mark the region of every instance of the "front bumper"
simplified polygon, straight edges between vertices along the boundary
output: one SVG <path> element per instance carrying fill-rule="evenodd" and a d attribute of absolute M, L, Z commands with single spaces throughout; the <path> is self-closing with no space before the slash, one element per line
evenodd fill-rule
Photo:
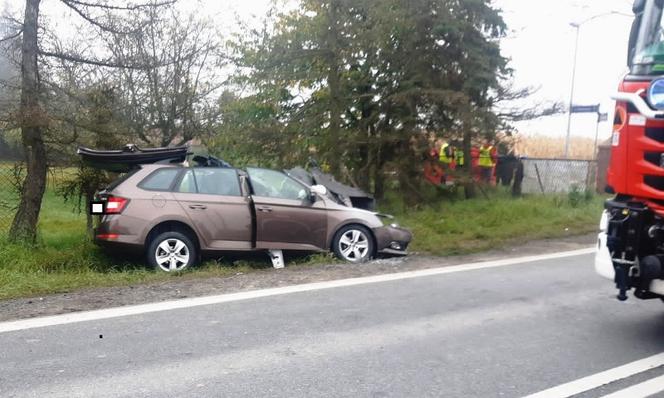
<path fill-rule="evenodd" d="M 605 232 L 601 232 L 598 236 L 598 241 L 596 249 L 594 266 L 596 273 L 605 278 L 614 281 L 615 279 L 615 270 L 610 252 L 606 245 L 607 239 L 607 235 Z M 652 293 L 664 296 L 664 280 L 660 279 L 651 280 L 648 291 Z"/>
<path fill-rule="evenodd" d="M 376 253 L 381 254 L 404 256 L 408 254 L 407 249 L 412 239 L 412 233 L 408 230 L 400 227 L 390 226 L 385 226 L 372 229 L 376 240 Z"/>
<path fill-rule="evenodd" d="M 622 301 L 627 299 L 627 292 L 633 289 L 633 293 L 637 298 L 646 299 L 664 297 L 664 287 L 663 258 L 657 235 L 657 227 L 661 228 L 661 218 L 657 217 L 644 203 L 615 199 L 606 202 L 606 210 L 603 216 L 598 237 L 595 258 L 595 271 L 603 277 L 614 281 L 619 292 L 618 299 Z"/>
<path fill-rule="evenodd" d="M 595 259 L 595 265 L 594 265 L 596 273 L 605 278 L 611 280 L 615 280 L 615 271 L 612 260 L 611 255 L 608 248 L 606 244 L 607 240 L 607 235 L 604 231 L 598 234 L 598 240 L 596 248 Z"/>

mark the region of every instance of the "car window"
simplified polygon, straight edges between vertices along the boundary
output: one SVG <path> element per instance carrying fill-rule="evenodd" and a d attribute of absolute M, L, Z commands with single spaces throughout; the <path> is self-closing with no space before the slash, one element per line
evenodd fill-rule
<path fill-rule="evenodd" d="M 249 168 L 247 170 L 249 174 L 251 184 L 255 195 L 257 196 L 297 200 L 301 200 L 305 198 L 306 194 L 306 190 L 304 186 L 281 172 L 272 170 L 263 169 Z"/>
<path fill-rule="evenodd" d="M 139 168 L 135 168 L 126 173 L 120 174 L 117 179 L 114 180 L 114 181 L 107 185 L 106 189 L 107 191 L 111 191 L 117 187 L 141 169 Z"/>
<path fill-rule="evenodd" d="M 179 173 L 181 169 L 177 168 L 165 168 L 159 169 L 149 175 L 138 184 L 139 187 L 147 190 L 168 191 L 170 190 L 175 178 Z"/>
<path fill-rule="evenodd" d="M 198 191 L 198 193 L 231 196 L 241 196 L 241 192 L 237 173 L 235 169 L 221 168 L 194 168 L 195 181 Z"/>
<path fill-rule="evenodd" d="M 197 193 L 196 182 L 192 170 L 187 170 L 182 178 L 177 190 L 178 192 L 187 193 Z"/>

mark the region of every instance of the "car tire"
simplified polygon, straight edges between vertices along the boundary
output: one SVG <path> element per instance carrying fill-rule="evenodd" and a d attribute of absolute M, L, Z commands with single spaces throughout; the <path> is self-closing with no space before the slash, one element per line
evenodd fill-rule
<path fill-rule="evenodd" d="M 198 253 L 197 248 L 190 237 L 181 232 L 175 231 L 167 231 L 156 236 L 151 240 L 147 250 L 147 258 L 149 265 L 158 270 L 166 272 L 179 272 L 192 266 L 196 261 Z"/>
<path fill-rule="evenodd" d="M 359 225 L 349 225 L 340 229 L 335 235 L 333 239 L 332 248 L 335 256 L 344 261 L 355 263 L 360 263 L 368 261 L 374 256 L 375 246 L 372 233 L 366 227 Z"/>

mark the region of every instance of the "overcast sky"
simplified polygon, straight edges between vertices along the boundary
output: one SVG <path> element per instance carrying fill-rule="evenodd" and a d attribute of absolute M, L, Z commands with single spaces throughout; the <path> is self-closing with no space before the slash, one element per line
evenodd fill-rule
<path fill-rule="evenodd" d="M 568 103 L 570 90 L 574 49 L 575 29 L 570 26 L 570 22 L 582 22 L 593 16 L 614 11 L 631 16 L 631 0 L 558 0 L 554 1 L 534 0 L 498 0 L 494 3 L 504 10 L 504 17 L 513 33 L 502 44 L 503 54 L 511 58 L 516 80 L 520 85 L 540 85 L 541 89 L 536 98 L 548 100 L 558 100 Z M 621 78 L 626 72 L 626 48 L 632 17 L 616 14 L 597 18 L 582 25 L 580 29 L 576 80 L 574 100 L 576 104 L 601 104 L 602 111 L 612 114 L 613 104 L 609 97 L 616 89 Z M 563 115 L 518 125 L 522 133 L 537 133 L 549 135 L 564 135 L 567 128 L 567 115 Z M 594 138 L 596 117 L 592 115 L 574 114 L 572 121 L 572 134 Z M 611 123 L 604 123 L 600 125 L 600 137 L 609 138 Z"/>
<path fill-rule="evenodd" d="M 536 86 L 541 88 L 533 100 L 569 102 L 574 46 L 575 29 L 569 25 L 573 22 L 581 22 L 596 15 L 615 11 L 630 15 L 632 0 L 494 0 L 495 6 L 501 10 L 511 32 L 502 44 L 503 54 L 511 60 L 517 86 Z M 580 33 L 576 86 L 574 100 L 576 104 L 602 104 L 602 110 L 611 114 L 613 105 L 608 96 L 616 90 L 620 78 L 626 71 L 626 46 L 631 20 L 628 16 L 615 14 L 597 18 L 582 25 Z M 270 0 L 180 0 L 181 7 L 197 9 L 213 17 L 224 31 L 233 23 L 236 14 L 244 19 L 263 15 L 270 4 Z M 563 136 L 567 128 L 567 115 L 563 115 L 518 124 L 520 133 Z M 573 115 L 572 135 L 594 137 L 596 117 L 592 115 Z M 610 135 L 610 123 L 602 123 L 600 133 L 602 138 Z M 0 0 L 15 8 L 19 8 L 23 0 Z M 67 25 L 69 17 L 58 14 L 50 17 Z M 43 0 L 43 10 L 48 11 L 56 0 Z"/>

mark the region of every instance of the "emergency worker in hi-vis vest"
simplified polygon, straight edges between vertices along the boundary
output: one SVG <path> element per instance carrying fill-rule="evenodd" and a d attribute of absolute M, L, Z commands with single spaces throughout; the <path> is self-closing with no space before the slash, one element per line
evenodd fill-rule
<path fill-rule="evenodd" d="M 496 151 L 495 147 L 491 144 L 489 140 L 485 140 L 479 150 L 479 155 L 478 164 L 480 171 L 481 181 L 485 183 L 491 183 L 496 163 Z"/>

